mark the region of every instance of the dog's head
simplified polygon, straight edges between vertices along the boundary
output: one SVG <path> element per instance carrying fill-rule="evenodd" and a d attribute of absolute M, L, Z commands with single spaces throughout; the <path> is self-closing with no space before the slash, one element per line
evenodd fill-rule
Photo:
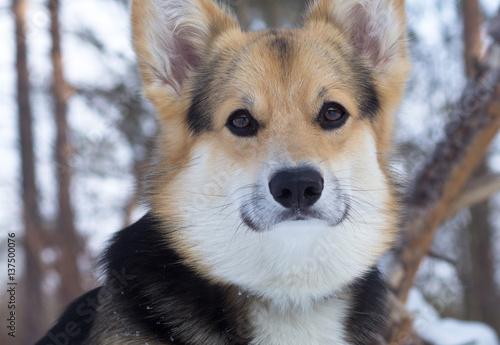
<path fill-rule="evenodd" d="M 175 245 L 185 262 L 207 277 L 219 282 L 236 284 L 249 291 L 275 299 L 298 301 L 323 297 L 334 292 L 365 272 L 389 246 L 394 236 L 397 209 L 387 167 L 386 156 L 390 146 L 393 114 L 400 101 L 409 69 L 406 47 L 404 0 L 320 0 L 310 6 L 302 29 L 244 33 L 229 12 L 208 0 L 134 0 L 132 7 L 133 36 L 147 96 L 158 110 L 160 126 L 155 167 L 151 174 L 150 202 L 153 213 L 166 224 L 165 237 Z"/>

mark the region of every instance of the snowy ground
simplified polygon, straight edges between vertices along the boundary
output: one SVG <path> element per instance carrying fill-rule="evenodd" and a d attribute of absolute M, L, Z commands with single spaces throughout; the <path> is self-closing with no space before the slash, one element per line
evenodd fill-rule
<path fill-rule="evenodd" d="M 414 314 L 414 327 L 420 337 L 431 344 L 438 345 L 500 345 L 499 339 L 493 329 L 484 324 L 476 322 L 466 322 L 449 318 L 441 319 L 437 311 L 425 300 L 420 291 L 414 288 L 410 292 L 407 304 L 408 310 Z"/>

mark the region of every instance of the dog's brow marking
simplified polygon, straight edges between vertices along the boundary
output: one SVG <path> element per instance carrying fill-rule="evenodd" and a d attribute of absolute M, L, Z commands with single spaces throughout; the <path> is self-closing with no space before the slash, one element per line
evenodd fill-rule
<path fill-rule="evenodd" d="M 277 37 L 272 39 L 269 44 L 270 48 L 274 51 L 276 51 L 278 55 L 280 60 L 287 60 L 289 56 L 290 52 L 290 42 L 287 37 L 281 36 L 277 36 Z"/>
<path fill-rule="evenodd" d="M 247 105 L 248 106 L 252 106 L 254 105 L 254 101 L 253 97 L 249 96 L 244 96 L 243 99 L 243 103 Z"/>
<path fill-rule="evenodd" d="M 326 87 L 322 87 L 318 93 L 318 98 L 324 98 L 324 96 L 325 96 L 327 92 L 327 88 Z"/>

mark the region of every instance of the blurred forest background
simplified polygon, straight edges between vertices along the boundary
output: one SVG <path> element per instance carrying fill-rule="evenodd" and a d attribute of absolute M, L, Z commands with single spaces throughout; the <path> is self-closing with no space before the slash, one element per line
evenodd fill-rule
<path fill-rule="evenodd" d="M 143 98 L 135 60 L 130 44 L 128 0 L 0 0 L 0 29 L 3 33 L 0 45 L 0 121 L 0 189 L 0 249 L 1 267 L 7 267 L 7 233 L 15 233 L 17 242 L 17 338 L 8 337 L 3 325 L 0 334 L 0 344 L 31 344 L 44 333 L 71 300 L 100 283 L 94 269 L 96 258 L 110 234 L 135 220 L 144 213 L 135 181 L 141 177 L 156 129 L 154 110 Z M 420 256 L 411 265 L 403 265 L 399 280 L 392 264 L 388 264 L 391 286 L 415 285 L 423 298 L 443 317 L 482 322 L 500 333 L 500 216 L 500 141 L 492 138 L 498 128 L 492 125 L 487 133 L 479 132 L 478 136 L 484 139 L 482 149 L 472 153 L 476 157 L 471 178 L 466 174 L 455 186 L 456 192 L 439 211 L 440 218 L 415 236 L 419 241 L 401 241 Z M 495 34 L 487 23 L 498 14 L 499 0 L 406 0 L 413 71 L 407 94 L 398 115 L 394 167 L 413 186 L 426 179 L 425 171 L 439 155 L 436 150 L 447 145 L 454 128 L 450 129 L 456 105 L 470 86 L 470 80 L 480 81 L 490 70 L 486 58 L 489 47 L 495 46 Z M 294 27 L 300 20 L 299 14 L 305 6 L 305 0 L 228 0 L 246 29 L 259 30 L 268 27 Z M 443 344 L 426 336 L 423 328 L 415 324 L 416 333 L 399 321 L 397 326 L 417 344 L 426 343 Z M 0 314 L 6 325 L 8 297 L 2 287 L 0 295 Z M 393 288 L 395 295 L 404 303 L 408 294 L 408 288 Z M 392 344 L 408 343 L 407 337 L 388 336 Z M 496 113 L 499 118 L 500 91 L 486 105 L 496 102 Z M 462 342 L 445 344 L 475 344 L 464 338 Z M 469 145 L 460 139 L 454 146 Z M 404 260 L 405 251 L 401 249 L 397 252 Z"/>

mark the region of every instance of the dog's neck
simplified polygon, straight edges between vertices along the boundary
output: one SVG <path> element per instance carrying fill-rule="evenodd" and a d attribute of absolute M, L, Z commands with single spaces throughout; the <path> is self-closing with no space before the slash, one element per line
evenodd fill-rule
<path fill-rule="evenodd" d="M 351 332 L 352 325 L 363 324 L 358 318 L 376 318 L 370 325 L 377 326 L 380 315 L 371 315 L 365 311 L 364 285 L 371 284 L 370 289 L 383 291 L 377 271 L 372 272 L 357 283 L 348 287 L 342 295 L 336 294 L 324 299 L 312 301 L 306 304 L 296 304 L 265 300 L 233 285 L 214 284 L 183 263 L 177 252 L 167 244 L 162 236 L 164 226 L 151 216 L 147 215 L 136 223 L 117 234 L 106 252 L 102 263 L 107 272 L 108 295 L 121 314 L 133 313 L 136 320 L 140 320 L 142 328 L 166 344 L 213 344 L 222 345 L 255 344 L 277 345 L 286 344 L 349 344 L 345 340 Z M 382 303 L 377 296 L 370 296 L 370 306 Z M 356 332 L 362 335 L 374 330 L 368 329 Z M 196 324 L 196 331 L 191 327 Z"/>

